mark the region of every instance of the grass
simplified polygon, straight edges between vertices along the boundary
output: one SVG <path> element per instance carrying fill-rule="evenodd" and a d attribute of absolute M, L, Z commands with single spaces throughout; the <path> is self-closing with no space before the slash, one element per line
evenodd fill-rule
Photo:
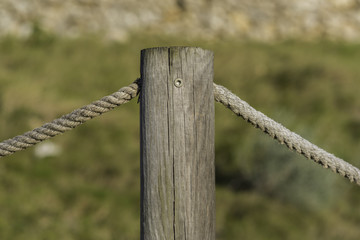
<path fill-rule="evenodd" d="M 315 143 L 354 164 L 359 166 L 360 144 L 360 100 L 358 96 L 360 71 L 357 64 L 360 60 L 360 45 L 329 42 L 310 43 L 298 42 L 286 42 L 271 44 L 225 40 L 209 42 L 204 40 L 190 41 L 185 39 L 146 35 L 134 35 L 131 42 L 124 43 L 104 42 L 97 38 L 72 40 L 54 38 L 40 31 L 27 40 L 19 40 L 11 37 L 0 40 L 0 139 L 6 139 L 31 129 L 129 84 L 139 76 L 140 49 L 154 46 L 183 45 L 199 46 L 215 51 L 215 82 L 224 85 L 256 108 Z M 139 239 L 139 116 L 136 101 L 125 105 L 51 141 L 62 148 L 61 155 L 39 159 L 34 154 L 34 148 L 0 160 L 0 239 L 54 239 Z M 357 206 L 360 198 L 359 188 L 343 179 L 289 151 L 243 121 L 216 103 L 217 239 L 354 239 L 359 239 L 360 211 Z"/>

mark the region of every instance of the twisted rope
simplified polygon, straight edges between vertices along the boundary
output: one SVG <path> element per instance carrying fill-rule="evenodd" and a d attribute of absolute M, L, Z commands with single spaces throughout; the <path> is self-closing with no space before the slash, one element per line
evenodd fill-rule
<path fill-rule="evenodd" d="M 286 145 L 289 149 L 293 150 L 321 165 L 325 168 L 330 168 L 333 172 L 337 173 L 353 182 L 355 181 L 357 185 L 360 185 L 360 170 L 352 165 L 320 148 L 301 137 L 268 117 L 262 113 L 253 108 L 247 103 L 241 99 L 224 87 L 214 84 L 214 92 L 215 100 L 221 103 L 243 119 L 250 123 L 281 143 Z"/>
<path fill-rule="evenodd" d="M 138 79 L 128 86 L 122 88 L 112 94 L 90 104 L 82 107 L 53 121 L 33 130 L 4 141 L 0 143 L 0 158 L 14 153 L 23 150 L 40 142 L 73 129 L 91 119 L 109 111 L 116 107 L 126 103 L 135 97 L 139 92 L 139 79 Z"/>
<path fill-rule="evenodd" d="M 288 148 L 301 154 L 326 168 L 330 168 L 333 172 L 337 173 L 353 182 L 360 185 L 360 170 L 352 165 L 320 148 L 299 136 L 255 109 L 224 87 L 214 84 L 214 96 L 216 101 L 221 103 L 245 120 L 288 147 Z M 112 94 L 90 104 L 76 110 L 40 127 L 33 130 L 4 141 L 0 143 L 0 158 L 14 153 L 23 150 L 40 142 L 73 129 L 91 119 L 111 110 L 116 107 L 126 103 L 138 95 L 140 88 L 140 79 L 138 79 L 130 85 L 122 88 Z"/>

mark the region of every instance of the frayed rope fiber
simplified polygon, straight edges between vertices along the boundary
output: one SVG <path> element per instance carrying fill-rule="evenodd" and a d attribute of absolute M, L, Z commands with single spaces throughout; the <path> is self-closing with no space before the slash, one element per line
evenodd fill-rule
<path fill-rule="evenodd" d="M 224 87 L 214 84 L 214 96 L 216 101 L 221 103 L 243 119 L 250 123 L 281 143 L 286 145 L 289 149 L 293 150 L 321 165 L 325 168 L 330 168 L 333 172 L 337 173 L 360 186 L 360 170 L 347 162 L 329 153 L 306 140 L 297 134 L 291 131 L 250 106 L 250 105 Z"/>
<path fill-rule="evenodd" d="M 0 143 L 0 158 L 25 149 L 38 143 L 70 130 L 82 124 L 91 119 L 109 111 L 116 107 L 126 103 L 138 95 L 140 90 L 139 85 L 139 79 L 138 79 L 128 86 L 121 88 L 116 92 L 99 100 L 75 110 L 72 112 L 54 120 L 53 121 L 33 130 L 4 141 Z"/>

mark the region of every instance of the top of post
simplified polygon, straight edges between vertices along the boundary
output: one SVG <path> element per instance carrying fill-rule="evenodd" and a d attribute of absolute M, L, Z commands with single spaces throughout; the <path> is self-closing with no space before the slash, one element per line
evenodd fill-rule
<path fill-rule="evenodd" d="M 157 52 L 168 51 L 187 51 L 192 50 L 204 52 L 208 52 L 213 53 L 213 51 L 206 49 L 200 48 L 200 47 L 182 46 L 171 46 L 167 47 L 154 47 L 143 49 L 142 48 L 141 53 L 145 52 L 146 51 L 153 51 Z"/>

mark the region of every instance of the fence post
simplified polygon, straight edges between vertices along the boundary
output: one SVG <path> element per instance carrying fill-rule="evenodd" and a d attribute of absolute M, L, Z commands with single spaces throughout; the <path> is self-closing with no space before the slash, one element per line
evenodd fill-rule
<path fill-rule="evenodd" d="M 213 86 L 213 52 L 193 47 L 162 47 L 141 50 L 141 71 L 142 87 L 140 100 L 141 156 L 141 240 L 215 240 L 215 182 L 214 159 L 214 109 Z"/>

